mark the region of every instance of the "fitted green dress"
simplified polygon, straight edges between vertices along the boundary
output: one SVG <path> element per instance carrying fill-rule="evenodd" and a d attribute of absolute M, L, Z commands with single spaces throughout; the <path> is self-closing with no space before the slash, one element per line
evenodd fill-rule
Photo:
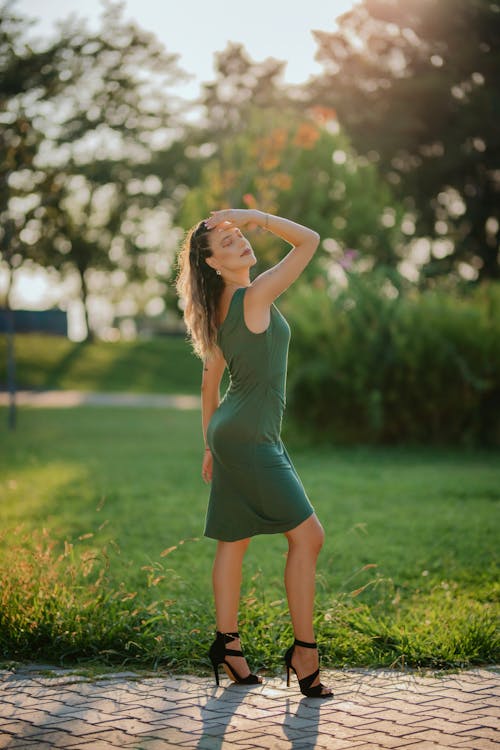
<path fill-rule="evenodd" d="M 292 529 L 309 517 L 314 511 L 280 437 L 285 401 L 286 372 L 290 329 L 286 320 L 274 305 L 271 306 L 271 319 L 267 330 L 257 334 L 250 331 L 244 322 L 243 303 L 246 287 L 241 287 L 233 294 L 227 315 L 218 331 L 218 343 L 224 355 L 230 377 L 230 384 L 219 406 L 212 416 L 207 428 L 207 441 L 213 457 L 213 472 L 204 535 L 222 541 L 235 541 L 258 534 L 285 532 Z"/>

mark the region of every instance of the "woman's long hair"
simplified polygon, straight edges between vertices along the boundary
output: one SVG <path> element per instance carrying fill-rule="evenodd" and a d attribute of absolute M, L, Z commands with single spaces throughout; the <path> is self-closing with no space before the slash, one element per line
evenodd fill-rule
<path fill-rule="evenodd" d="M 176 282 L 176 289 L 184 304 L 184 319 L 195 353 L 202 359 L 210 358 L 215 352 L 217 343 L 217 321 L 218 305 L 224 285 L 222 277 L 206 262 L 206 258 L 211 256 L 212 252 L 209 243 L 209 232 L 203 220 L 188 231 L 179 255 L 178 266 L 179 270 Z"/>

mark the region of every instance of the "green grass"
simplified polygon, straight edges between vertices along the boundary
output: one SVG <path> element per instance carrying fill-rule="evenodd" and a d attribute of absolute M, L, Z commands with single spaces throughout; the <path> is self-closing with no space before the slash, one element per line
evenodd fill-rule
<path fill-rule="evenodd" d="M 3 659 L 52 659 L 65 663 L 95 659 L 103 663 L 126 663 L 148 667 L 162 665 L 178 671 L 204 671 L 208 665 L 206 653 L 214 628 L 210 572 L 215 543 L 201 536 L 208 490 L 198 474 L 202 449 L 199 412 L 99 407 L 72 409 L 19 409 L 17 433 L 0 435 L 0 653 Z M 307 447 L 285 433 L 285 440 L 328 536 L 319 560 L 316 627 L 325 666 L 398 666 L 453 667 L 498 661 L 496 561 L 500 467 L 495 453 L 437 449 Z M 283 535 L 255 537 L 245 558 L 241 626 L 251 666 L 275 670 L 292 636 L 281 577 L 287 545 Z M 0 409 L 0 419 L 6 424 L 6 409 Z"/>
<path fill-rule="evenodd" d="M 127 342 L 73 342 L 61 336 L 34 334 L 19 334 L 15 337 L 16 381 L 18 389 L 73 389 L 82 391 L 169 393 L 198 393 L 201 376 L 201 364 L 182 337 L 157 337 L 150 340 Z M 0 388 L 6 389 L 6 336 L 0 336 Z"/>

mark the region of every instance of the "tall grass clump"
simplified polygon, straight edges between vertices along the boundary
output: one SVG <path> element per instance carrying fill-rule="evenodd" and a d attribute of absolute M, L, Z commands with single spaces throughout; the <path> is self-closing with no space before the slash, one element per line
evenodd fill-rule
<path fill-rule="evenodd" d="M 290 356 L 288 391 L 290 412 L 300 426 L 339 442 L 388 443 L 422 443 L 500 446 L 500 284 L 484 285 L 463 296 L 449 290 L 419 291 L 404 285 L 396 272 L 379 272 L 367 274 L 347 273 L 348 286 L 334 294 L 325 288 L 301 286 L 289 293 L 283 308 L 292 325 L 293 334 Z"/>
<path fill-rule="evenodd" d="M 137 592 L 128 590 L 124 584 L 113 584 L 108 577 L 114 553 L 112 546 L 90 547 L 85 541 L 94 534 L 83 535 L 76 543 L 54 539 L 45 529 L 28 533 L 20 527 L 3 534 L 1 541 L 4 548 L 0 560 L 0 654 L 3 659 L 55 659 L 60 662 L 88 659 L 96 659 L 104 663 L 142 661 L 154 658 L 163 639 L 164 627 L 159 627 L 168 617 L 168 602 L 137 603 Z M 155 579 L 145 575 L 144 588 L 155 584 Z"/>

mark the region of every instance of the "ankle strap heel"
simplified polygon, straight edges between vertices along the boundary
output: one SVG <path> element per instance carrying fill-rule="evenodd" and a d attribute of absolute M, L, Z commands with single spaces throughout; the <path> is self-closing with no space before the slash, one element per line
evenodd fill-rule
<path fill-rule="evenodd" d="M 209 650 L 209 657 L 212 663 L 216 684 L 219 685 L 219 679 L 218 668 L 221 663 L 229 678 L 234 682 L 242 684 L 257 684 L 262 682 L 261 678 L 251 673 L 245 677 L 241 677 L 233 666 L 226 661 L 226 656 L 243 656 L 242 651 L 225 647 L 226 645 L 239 638 L 239 632 L 226 632 L 216 631 L 216 638 Z"/>
<path fill-rule="evenodd" d="M 296 638 L 294 640 L 294 645 L 298 645 L 299 646 L 309 648 L 313 648 L 311 649 L 317 648 L 317 644 L 316 642 L 310 643 L 302 641 Z"/>
<path fill-rule="evenodd" d="M 333 697 L 333 692 L 320 683 L 314 686 L 311 685 L 319 675 L 319 667 L 315 672 L 300 679 L 295 668 L 292 664 L 292 659 L 294 652 L 296 646 L 313 649 L 317 648 L 317 642 L 309 643 L 296 638 L 295 637 L 293 645 L 288 650 L 285 655 L 285 661 L 287 673 L 287 686 L 290 686 L 290 671 L 295 672 L 299 683 L 299 687 L 302 694 L 307 697 L 318 698 L 324 698 Z"/>

